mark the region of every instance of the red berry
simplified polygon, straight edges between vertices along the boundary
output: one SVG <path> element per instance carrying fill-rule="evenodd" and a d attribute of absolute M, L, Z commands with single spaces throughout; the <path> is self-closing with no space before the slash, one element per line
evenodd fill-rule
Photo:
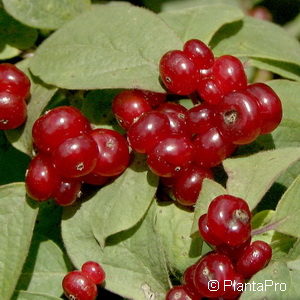
<path fill-rule="evenodd" d="M 197 75 L 197 70 L 195 65 L 188 57 L 183 51 L 174 50 L 168 52 L 161 58 L 159 67 L 160 69 L 160 75 L 163 83 L 168 90 L 173 93 L 180 95 L 188 95 L 192 93 L 196 89 Z"/>
<path fill-rule="evenodd" d="M 199 218 L 198 223 L 199 232 L 204 241 L 214 246 L 220 245 L 223 242 L 215 236 L 212 230 L 208 227 L 207 222 L 207 214 L 204 214 Z"/>
<path fill-rule="evenodd" d="M 273 18 L 272 15 L 268 9 L 262 6 L 258 6 L 248 11 L 248 15 L 254 17 L 254 18 L 266 21 L 272 21 Z"/>
<path fill-rule="evenodd" d="M 90 279 L 82 272 L 78 271 L 72 271 L 67 274 L 64 278 L 62 282 L 62 286 L 64 291 L 64 293 L 68 299 L 72 300 L 76 299 L 77 300 L 92 300 L 96 299 L 97 295 L 97 287 L 95 283 Z"/>
<path fill-rule="evenodd" d="M 114 98 L 112 105 L 112 109 L 115 116 L 117 120 L 121 127 L 122 127 L 127 131 L 131 125 L 144 113 L 151 110 L 151 106 L 145 98 L 142 92 L 138 90 L 128 90 L 120 93 Z"/>
<path fill-rule="evenodd" d="M 66 139 L 75 137 L 87 132 L 90 131 L 90 126 L 89 122 L 81 112 L 77 109 L 73 107 L 67 106 L 62 106 L 53 109 L 49 111 L 38 119 L 34 123 L 32 131 L 33 141 L 36 146 L 40 151 L 52 153 L 59 145 L 63 143 Z"/>
<path fill-rule="evenodd" d="M 160 105 L 166 101 L 167 94 L 165 93 L 159 93 L 146 90 L 139 90 L 143 95 L 144 97 L 152 108 L 156 108 Z"/>
<path fill-rule="evenodd" d="M 54 164 L 57 170 L 63 177 L 72 178 L 83 176 L 93 171 L 96 166 L 99 153 L 97 145 L 95 141 L 90 136 L 86 135 L 82 135 L 77 137 L 67 139 L 54 151 L 52 156 Z"/>
<path fill-rule="evenodd" d="M 82 272 L 88 277 L 96 284 L 98 285 L 103 283 L 105 279 L 105 272 L 101 266 L 96 262 L 92 261 L 88 261 L 83 264 L 81 268 Z"/>
<path fill-rule="evenodd" d="M 235 274 L 232 280 L 227 281 L 226 284 L 225 289 L 226 293 L 222 296 L 223 299 L 227 300 L 231 300 L 237 299 L 237 298 L 242 292 L 244 287 L 244 283 L 245 281 L 241 274 Z"/>
<path fill-rule="evenodd" d="M 188 293 L 185 286 L 183 285 L 179 285 L 181 286 L 175 286 L 169 290 L 167 294 L 165 299 L 168 300 L 195 300 L 197 299 L 192 299 Z M 201 298 L 200 298 L 196 300 L 201 300 Z"/>
<path fill-rule="evenodd" d="M 97 144 L 99 152 L 96 166 L 93 173 L 103 176 L 115 176 L 121 174 L 125 170 L 128 165 L 129 161 L 129 147 L 126 139 L 119 133 L 113 130 L 105 129 L 95 129 L 89 134 L 94 140 Z"/>
<path fill-rule="evenodd" d="M 177 201 L 181 204 L 187 206 L 193 206 L 197 200 L 202 187 L 202 183 L 204 178 L 208 178 L 212 179 L 214 174 L 208 169 L 204 169 L 194 166 L 193 166 L 186 169 L 182 172 L 175 178 L 173 187 L 172 191 Z"/>
<path fill-rule="evenodd" d="M 27 109 L 26 104 L 24 100 L 18 96 L 9 92 L 4 91 L 0 92 L 0 130 L 5 130 L 14 129 L 20 126 L 26 121 L 27 113 Z"/>
<path fill-rule="evenodd" d="M 187 123 L 188 129 L 191 134 L 201 134 L 207 132 L 210 128 L 214 127 L 215 122 L 214 117 L 215 119 L 215 114 L 214 110 L 209 104 L 205 103 L 203 103 L 195 106 L 187 111 L 186 116 L 187 114 Z"/>
<path fill-rule="evenodd" d="M 26 188 L 27 192 L 30 197 L 38 201 L 44 201 L 48 199 L 53 196 L 53 194 L 57 189 L 59 185 L 59 178 L 50 158 L 42 154 L 38 154 L 35 158 L 33 158 L 28 167 L 26 174 L 26 180 L 25 178 Z"/>
<path fill-rule="evenodd" d="M 212 68 L 212 72 L 213 76 L 219 83 L 222 90 L 224 94 L 226 94 L 233 91 L 246 89 L 247 83 L 247 78 L 244 70 L 243 65 L 239 59 L 233 56 L 229 55 L 225 55 L 216 59 Z"/>
<path fill-rule="evenodd" d="M 57 189 L 54 192 L 53 197 L 56 203 L 61 206 L 68 206 L 73 204 L 76 200 L 80 192 L 81 186 L 81 182 L 77 180 L 63 178 L 60 182 Z"/>
<path fill-rule="evenodd" d="M 282 117 L 282 106 L 281 101 L 277 94 L 270 87 L 263 83 L 256 83 L 248 86 L 246 91 L 256 98 L 259 107 L 259 111 L 260 117 L 262 121 L 261 130 L 261 134 L 266 134 L 271 132 L 278 126 L 281 121 Z"/>
<path fill-rule="evenodd" d="M 229 258 L 223 254 L 215 253 L 210 253 L 203 257 L 197 264 L 196 268 L 194 272 L 194 284 L 200 294 L 206 297 L 222 297 L 226 292 L 224 284 L 226 280 L 233 280 L 235 276 L 235 272 L 232 264 Z M 214 280 L 218 281 L 219 287 L 215 290 L 210 289 L 209 281 Z"/>
<path fill-rule="evenodd" d="M 168 135 L 171 131 L 168 117 L 164 114 L 160 112 L 156 111 L 152 111 L 142 115 L 137 122 L 134 123 L 129 129 L 127 134 L 129 142 L 133 150 L 140 153 L 146 153 L 152 150 L 155 145 L 164 137 Z"/>
<path fill-rule="evenodd" d="M 222 90 L 218 81 L 212 78 L 205 78 L 201 80 L 200 80 L 198 84 L 197 91 L 200 97 L 206 102 L 210 104 L 215 105 L 219 104 L 222 100 L 224 94 Z"/>
<path fill-rule="evenodd" d="M 249 278 L 262 269 L 268 264 L 272 256 L 272 249 L 269 244 L 262 241 L 256 241 L 251 243 L 251 245 L 246 248 L 241 256 L 237 262 L 236 266 L 236 270 L 246 278 Z"/>
<path fill-rule="evenodd" d="M 258 104 L 254 96 L 244 91 L 240 92 L 234 92 L 229 94 L 224 97 L 222 102 L 218 105 L 217 112 L 217 124 L 222 134 L 232 141 L 235 144 L 248 144 L 254 141 L 261 131 L 261 125 L 263 121 L 261 117 Z"/>
<path fill-rule="evenodd" d="M 4 64 L 0 64 L 0 90 L 3 91 L 9 92 L 16 96 L 18 96 L 24 100 L 29 96 L 31 83 L 29 79 L 25 73 L 18 69 L 15 65 L 7 63 L 2 63 Z"/>
<path fill-rule="evenodd" d="M 195 149 L 195 161 L 200 167 L 208 168 L 216 166 L 222 162 L 226 158 L 232 154 L 236 147 L 229 141 L 225 137 L 221 135 L 220 131 L 215 127 L 213 127 L 206 132 L 202 134 L 196 135 L 193 141 Z"/>
<path fill-rule="evenodd" d="M 93 172 L 77 179 L 81 179 L 84 183 L 92 185 L 97 185 L 101 186 L 107 184 L 111 179 L 110 177 L 100 176 L 102 175 L 94 174 Z"/>
<path fill-rule="evenodd" d="M 217 238 L 219 238 L 222 242 L 227 244 L 231 246 L 237 246 L 242 244 L 248 240 L 250 236 L 251 232 L 251 214 L 247 202 L 240 198 L 229 195 L 222 195 L 217 197 L 210 203 L 207 214 L 207 225 Z"/>
<path fill-rule="evenodd" d="M 185 136 L 176 134 L 172 134 L 159 142 L 148 155 L 147 162 L 151 170 L 156 174 L 163 177 L 169 177 L 173 176 L 180 170 L 191 162 L 193 158 L 193 145 L 189 139 Z"/>
<path fill-rule="evenodd" d="M 214 62 L 214 56 L 212 51 L 206 44 L 199 40 L 195 39 L 190 39 L 192 40 L 189 40 L 184 44 L 183 51 L 193 62 L 196 66 L 198 70 L 201 69 L 208 69 L 212 67 Z"/>
<path fill-rule="evenodd" d="M 183 106 L 179 104 L 172 102 L 166 102 L 158 107 L 157 110 L 163 113 L 168 117 L 170 124 L 170 126 L 172 133 L 184 134 L 187 133 L 187 129 L 186 116 L 187 109 Z"/>

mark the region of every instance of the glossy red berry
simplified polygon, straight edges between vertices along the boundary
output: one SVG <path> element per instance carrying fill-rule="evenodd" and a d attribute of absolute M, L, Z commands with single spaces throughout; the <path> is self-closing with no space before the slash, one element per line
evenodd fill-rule
<path fill-rule="evenodd" d="M 232 300 L 237 299 L 244 289 L 244 285 L 245 281 L 242 275 L 236 273 L 233 278 L 232 280 L 226 281 L 225 291 L 226 291 L 224 295 L 221 297 L 225 300 Z"/>
<path fill-rule="evenodd" d="M 229 141 L 225 137 L 221 135 L 220 131 L 216 127 L 212 127 L 206 132 L 195 136 L 193 140 L 195 149 L 195 163 L 204 168 L 208 168 L 216 166 L 222 162 L 226 158 L 232 154 L 236 147 Z"/>
<path fill-rule="evenodd" d="M 221 297 L 225 294 L 226 290 L 224 284 L 225 280 L 233 280 L 235 276 L 235 272 L 232 264 L 229 258 L 223 254 L 215 253 L 210 253 L 203 257 L 197 264 L 197 266 L 194 272 L 194 284 L 200 294 L 206 297 Z M 211 290 L 209 283 L 210 280 L 214 280 L 218 281 L 219 287 L 215 290 Z"/>
<path fill-rule="evenodd" d="M 272 249 L 269 244 L 262 241 L 256 241 L 251 243 L 251 245 L 246 248 L 241 256 L 237 262 L 236 266 L 236 270 L 246 278 L 249 278 L 262 269 L 268 264 L 272 256 Z"/>
<path fill-rule="evenodd" d="M 58 172 L 61 176 L 69 178 L 73 178 L 83 176 L 93 171 L 96 166 L 99 153 L 97 145 L 93 138 L 87 135 L 83 135 L 76 137 L 67 139 L 54 151 L 52 156 L 54 164 Z"/>
<path fill-rule="evenodd" d="M 183 95 L 188 95 L 196 90 L 197 76 L 197 70 L 195 65 L 188 57 L 183 51 L 175 50 L 167 52 L 161 59 L 159 66 L 161 79 L 167 90 L 174 94 Z"/>
<path fill-rule="evenodd" d="M 146 153 L 152 150 L 157 143 L 159 141 L 170 133 L 171 131 L 168 117 L 164 114 L 160 112 L 156 111 L 152 111 L 142 115 L 137 122 L 134 123 L 129 129 L 127 134 L 130 145 L 134 151 L 141 153 Z"/>
<path fill-rule="evenodd" d="M 215 105 L 219 104 L 222 100 L 224 94 L 222 90 L 218 81 L 213 78 L 205 78 L 200 80 L 197 86 L 197 91 L 200 97 L 206 102 L 210 104 Z"/>
<path fill-rule="evenodd" d="M 49 111 L 38 119 L 34 123 L 32 131 L 33 141 L 36 146 L 40 151 L 52 153 L 57 147 L 67 139 L 75 137 L 87 132 L 90 131 L 90 123 L 81 112 L 77 109 L 73 107 L 67 106 L 62 106 L 53 109 Z"/>
<path fill-rule="evenodd" d="M 242 244 L 247 241 L 250 237 L 251 231 L 251 213 L 248 206 L 247 202 L 240 198 L 229 195 L 222 195 L 217 197 L 210 203 L 207 214 L 207 224 L 209 228 L 213 231 L 214 235 L 218 238 L 223 242 L 231 246 L 237 246 Z"/>
<path fill-rule="evenodd" d="M 138 90 L 127 90 L 118 94 L 114 99 L 112 103 L 112 110 L 117 120 L 121 127 L 122 127 L 127 131 L 131 125 L 144 113 L 151 110 L 151 106 L 145 98 L 142 92 Z"/>
<path fill-rule="evenodd" d="M 234 92 L 227 95 L 223 98 L 222 102 L 218 105 L 217 112 L 217 125 L 223 135 L 229 139 L 235 144 L 248 144 L 254 141 L 261 131 L 261 126 L 263 121 L 261 117 L 258 104 L 255 97 L 245 91 L 240 92 Z"/>
<path fill-rule="evenodd" d="M 213 174 L 209 169 L 205 169 L 193 166 L 186 169 L 182 172 L 175 178 L 172 190 L 175 197 L 177 201 L 181 204 L 185 206 L 193 206 L 196 202 L 199 196 L 204 178 L 208 178 L 213 179 Z"/>
<path fill-rule="evenodd" d="M 181 286 L 175 286 L 169 290 L 167 294 L 165 299 L 168 300 L 195 300 L 197 299 L 192 299 L 188 293 L 184 285 L 179 285 Z M 196 300 L 201 300 L 201 298 L 200 298 Z"/>
<path fill-rule="evenodd" d="M 94 185 L 102 186 L 110 182 L 111 178 L 109 177 L 99 175 L 92 172 L 82 177 L 81 177 L 77 179 L 81 179 L 82 182 L 87 184 Z"/>
<path fill-rule="evenodd" d="M 28 167 L 26 174 L 26 179 L 25 179 L 27 194 L 35 200 L 40 201 L 44 201 L 52 197 L 54 193 L 57 189 L 59 185 L 59 178 L 50 158 L 47 156 L 40 154 L 33 158 Z"/>
<path fill-rule="evenodd" d="M 77 300 L 95 300 L 97 296 L 97 287 L 95 283 L 90 279 L 82 272 L 78 271 L 72 271 L 67 274 L 64 278 L 62 282 L 62 286 L 64 291 L 64 293 L 68 299 L 72 300 L 76 299 Z"/>
<path fill-rule="evenodd" d="M 184 167 L 190 164 L 193 158 L 193 145 L 191 141 L 186 136 L 175 134 L 170 135 L 170 136 L 163 139 L 154 147 L 152 151 L 148 153 L 147 163 L 151 170 L 156 174 L 163 177 L 172 177 Z"/>
<path fill-rule="evenodd" d="M 93 171 L 93 173 L 103 176 L 115 176 L 121 174 L 125 170 L 129 163 L 129 148 L 127 140 L 119 133 L 113 130 L 107 129 L 96 129 L 91 131 L 90 135 L 94 140 L 97 144 L 99 153 L 98 155 L 96 167 Z"/>
<path fill-rule="evenodd" d="M 61 206 L 68 206 L 73 204 L 76 200 L 80 193 L 81 186 L 81 182 L 79 180 L 73 179 L 69 179 L 63 178 L 65 179 L 61 179 L 60 183 L 58 184 L 58 188 L 54 191 L 53 196 L 54 199 L 57 204 Z"/>
<path fill-rule="evenodd" d="M 167 98 L 167 94 L 165 93 L 159 93 L 146 90 L 139 90 L 143 95 L 143 96 L 147 101 L 151 107 L 155 109 L 156 108 L 160 105 L 165 102 Z"/>
<path fill-rule="evenodd" d="M 263 83 L 256 83 L 248 86 L 246 91 L 256 98 L 259 108 L 259 113 L 262 120 L 261 127 L 261 134 L 266 134 L 271 132 L 278 126 L 281 121 L 282 117 L 282 106 L 281 101 L 277 94 L 274 91 L 274 90 L 267 85 Z"/>
<path fill-rule="evenodd" d="M 215 113 L 213 107 L 206 103 L 204 103 L 195 106 L 188 110 L 186 114 L 187 116 L 187 124 L 190 134 L 201 134 L 206 132 L 211 128 L 215 126 Z"/>
<path fill-rule="evenodd" d="M 20 126 L 26 121 L 27 113 L 27 109 L 25 101 L 23 99 L 16 95 L 11 93 L 12 92 L 1 91 L 0 94 L 0 130 L 5 130 L 14 129 Z"/>
<path fill-rule="evenodd" d="M 212 51 L 206 44 L 199 40 L 195 39 L 190 39 L 192 40 L 189 40 L 184 44 L 183 51 L 193 62 L 196 66 L 198 70 L 201 69 L 208 69 L 212 67 L 214 62 L 214 56 Z"/>
<path fill-rule="evenodd" d="M 19 97 L 24 100 L 29 96 L 30 92 L 30 88 L 31 84 L 29 79 L 26 74 L 19 69 L 14 65 L 9 63 L 2 63 L 4 64 L 0 64 L 0 90 L 3 91 L 9 92 L 14 95 Z"/>
<path fill-rule="evenodd" d="M 97 285 L 101 284 L 104 282 L 105 278 L 105 272 L 101 266 L 101 265 L 96 262 L 92 261 L 88 261 L 83 264 L 81 268 L 82 272 L 88 277 Z"/>
<path fill-rule="evenodd" d="M 233 56 L 229 55 L 225 55 L 216 59 L 212 68 L 212 73 L 214 78 L 218 81 L 223 92 L 225 94 L 229 93 L 233 91 L 242 90 L 246 88 L 247 84 L 247 78 L 244 69 L 243 65 L 239 59 Z"/>
<path fill-rule="evenodd" d="M 172 102 L 166 102 L 158 107 L 157 110 L 163 113 L 168 117 L 170 124 L 170 128 L 172 132 L 172 133 L 185 134 L 188 132 L 187 128 L 186 115 L 187 109 L 183 106 L 179 104 Z"/>
<path fill-rule="evenodd" d="M 207 214 L 205 214 L 201 216 L 198 221 L 198 227 L 200 235 L 204 241 L 214 246 L 216 246 L 222 244 L 222 241 L 214 235 L 214 232 L 208 227 L 207 222 Z"/>

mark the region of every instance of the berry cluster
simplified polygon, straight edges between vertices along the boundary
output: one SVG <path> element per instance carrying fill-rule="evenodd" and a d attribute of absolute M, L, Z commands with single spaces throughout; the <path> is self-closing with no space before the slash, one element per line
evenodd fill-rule
<path fill-rule="evenodd" d="M 30 92 L 30 81 L 26 75 L 14 65 L 8 63 L 0 64 L 0 130 L 5 130 L 14 129 L 18 127 L 24 123 L 26 119 L 27 115 L 27 111 L 26 100 L 29 96 Z"/>
<path fill-rule="evenodd" d="M 247 202 L 240 198 L 229 195 L 222 195 L 217 197 L 210 203 L 207 214 L 202 215 L 199 219 L 199 232 L 204 241 L 216 249 L 203 257 L 195 264 L 186 269 L 183 277 L 184 285 L 172 288 L 167 295 L 167 300 L 186 299 L 198 300 L 202 297 L 212 298 L 219 297 L 223 299 L 236 299 L 243 290 L 243 285 L 246 279 L 250 279 L 253 275 L 265 267 L 271 259 L 272 253 L 271 247 L 266 243 L 262 241 L 255 241 L 251 243 L 251 214 Z M 219 287 L 215 290 L 210 289 L 209 280 L 217 280 Z M 176 293 L 182 297 L 175 297 Z"/>
<path fill-rule="evenodd" d="M 105 279 L 105 273 L 102 267 L 96 262 L 92 261 L 88 261 L 81 266 L 81 271 L 76 270 L 68 273 L 64 278 L 62 282 L 62 286 L 66 297 L 71 300 L 92 300 L 96 299 L 98 293 L 97 289 L 97 285 L 99 285 L 103 283 Z"/>
<path fill-rule="evenodd" d="M 81 188 L 81 184 L 85 183 L 99 185 L 105 185 L 111 178 L 120 174 L 125 170 L 129 163 L 129 149 L 127 141 L 122 135 L 115 131 L 107 129 L 96 129 L 92 130 L 90 123 L 82 113 L 74 107 L 66 106 L 61 106 L 47 112 L 34 123 L 32 131 L 33 143 L 38 153 L 30 163 L 26 175 L 26 183 L 27 193 L 34 199 L 38 201 L 44 201 L 52 197 L 58 204 L 63 206 L 70 205 L 76 200 Z"/>
<path fill-rule="evenodd" d="M 194 205 L 198 197 L 204 178 L 212 178 L 211 168 L 216 166 L 233 153 L 237 146 L 251 143 L 261 134 L 269 133 L 277 127 L 282 117 L 282 109 L 280 99 L 270 87 L 263 83 L 247 84 L 247 79 L 242 63 L 235 57 L 228 55 L 215 58 L 212 51 L 202 42 L 198 40 L 190 40 L 185 43 L 183 51 L 176 50 L 167 52 L 160 60 L 160 76 L 167 90 L 178 95 L 196 94 L 201 103 L 188 110 L 183 106 L 174 102 L 166 102 L 163 94 L 152 93 L 139 90 L 124 91 L 117 95 L 113 101 L 112 110 L 119 124 L 126 130 L 129 143 L 132 149 L 137 152 L 147 154 L 147 164 L 153 172 L 162 178 L 162 184 L 168 186 L 179 203 L 188 206 Z"/>

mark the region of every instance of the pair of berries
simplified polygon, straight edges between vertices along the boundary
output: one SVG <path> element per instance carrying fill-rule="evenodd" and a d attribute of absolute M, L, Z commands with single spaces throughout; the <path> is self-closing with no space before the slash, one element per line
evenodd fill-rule
<path fill-rule="evenodd" d="M 73 271 L 68 273 L 64 278 L 62 282 L 62 286 L 66 297 L 71 300 L 92 300 L 96 299 L 98 293 L 97 289 L 97 285 L 99 285 L 103 283 L 105 279 L 105 273 L 102 267 L 96 262 L 92 261 L 88 261 L 81 266 L 81 271 Z"/>
<path fill-rule="evenodd" d="M 186 269 L 183 278 L 185 283 L 181 286 L 169 290 L 166 300 L 172 300 L 176 299 L 173 295 L 180 290 L 181 295 L 186 295 L 193 299 L 198 300 L 202 297 L 221 297 L 224 299 L 236 299 L 242 291 L 244 282 L 266 266 L 270 261 L 272 254 L 272 249 L 268 244 L 262 241 L 256 241 L 251 243 L 251 214 L 248 205 L 243 199 L 228 195 L 222 195 L 217 197 L 210 203 L 207 214 L 202 215 L 199 219 L 199 232 L 204 241 L 215 247 L 215 251 L 209 253 L 203 257 L 195 264 Z M 210 279 L 218 282 L 218 289 L 212 290 L 209 284 Z"/>
<path fill-rule="evenodd" d="M 26 74 L 19 70 L 14 64 L 4 63 L 0 65 L 0 130 L 5 130 L 14 129 L 18 127 L 24 123 L 26 119 L 27 115 L 27 111 L 26 100 L 29 96 L 30 92 L 30 81 Z"/>
<path fill-rule="evenodd" d="M 90 123 L 82 113 L 74 107 L 62 106 L 49 111 L 34 122 L 32 131 L 33 143 L 38 152 L 35 158 L 31 161 L 26 174 L 26 183 L 27 193 L 34 199 L 38 201 L 44 201 L 52 197 L 60 205 L 70 205 L 76 200 L 77 196 L 80 191 L 82 182 L 99 185 L 107 183 L 109 179 L 122 173 L 128 165 L 129 161 L 129 149 L 127 141 L 122 135 L 115 131 L 107 129 L 96 129 L 92 130 Z"/>

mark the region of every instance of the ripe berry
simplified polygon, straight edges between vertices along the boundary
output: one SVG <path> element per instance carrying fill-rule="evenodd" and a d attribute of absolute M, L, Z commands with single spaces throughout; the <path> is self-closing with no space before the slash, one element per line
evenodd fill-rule
<path fill-rule="evenodd" d="M 223 242 L 231 246 L 236 246 L 240 245 L 248 240 L 250 236 L 251 232 L 251 227 L 250 223 L 251 219 L 251 214 L 247 202 L 240 198 L 229 195 L 222 195 L 217 197 L 210 203 L 207 214 L 207 224 L 209 228 L 213 231 L 214 235 L 218 238 Z"/>
<path fill-rule="evenodd" d="M 204 214 L 199 218 L 198 223 L 199 232 L 204 241 L 214 246 L 220 245 L 223 242 L 215 236 L 213 231 L 208 227 L 207 222 L 207 214 Z"/>
<path fill-rule="evenodd" d="M 218 81 L 213 78 L 205 78 L 200 80 L 197 87 L 197 91 L 200 97 L 206 102 L 210 104 L 215 105 L 219 104 L 222 100 L 224 94 L 222 90 Z"/>
<path fill-rule="evenodd" d="M 128 130 L 131 125 L 144 113 L 151 110 L 151 106 L 145 98 L 142 92 L 138 90 L 128 90 L 120 93 L 115 97 L 112 103 L 112 110 L 120 126 L 126 130 Z"/>
<path fill-rule="evenodd" d="M 89 122 L 81 112 L 77 109 L 73 107 L 67 106 L 63 106 L 52 109 L 38 119 L 34 123 L 32 131 L 33 141 L 36 146 L 40 151 L 52 153 L 57 147 L 67 139 L 75 137 L 87 132 L 90 131 L 90 126 Z"/>
<path fill-rule="evenodd" d="M 163 55 L 160 61 L 159 70 L 160 68 L 160 75 L 163 83 L 168 90 L 173 93 L 180 95 L 188 95 L 192 93 L 196 89 L 197 75 L 197 70 L 195 65 L 188 57 L 184 52 L 177 50 L 173 50 L 175 51 L 170 51 Z"/>
<path fill-rule="evenodd" d="M 255 97 L 245 91 L 240 92 L 234 92 L 227 95 L 223 98 L 222 102 L 218 105 L 217 112 L 217 124 L 222 134 L 232 141 L 235 144 L 248 144 L 254 141 L 261 131 L 261 127 L 262 121 L 258 105 Z"/>
<path fill-rule="evenodd" d="M 9 92 L 4 91 L 0 92 L 0 130 L 5 130 L 14 129 L 18 127 L 24 123 L 26 119 L 27 115 L 27 109 L 26 104 L 24 100 L 18 96 Z"/>
<path fill-rule="evenodd" d="M 204 103 L 195 106 L 188 110 L 186 114 L 187 116 L 187 123 L 188 129 L 191 134 L 201 134 L 207 132 L 210 128 L 214 127 L 215 122 L 214 117 L 215 119 L 215 113 L 213 107 L 206 103 Z"/>
<path fill-rule="evenodd" d="M 241 293 L 243 289 L 244 288 L 242 288 L 245 281 L 241 274 L 235 274 L 233 278 L 230 282 L 227 282 L 227 284 L 226 289 L 225 287 L 226 293 L 221 297 L 225 300 L 232 300 L 237 299 L 237 298 Z"/>
<path fill-rule="evenodd" d="M 196 66 L 198 70 L 203 69 L 208 69 L 212 67 L 214 62 L 214 56 L 212 51 L 206 44 L 199 40 L 195 39 L 190 39 L 192 40 L 189 40 L 184 44 L 183 51 L 188 57 L 190 59 L 191 59 Z"/>
<path fill-rule="evenodd" d="M 133 150 L 140 153 L 146 153 L 152 150 L 155 145 L 164 137 L 170 134 L 170 126 L 168 117 L 164 114 L 160 112 L 155 111 L 151 111 L 144 114 L 140 117 L 138 121 L 133 124 L 129 129 L 127 134 L 129 142 Z"/>
<path fill-rule="evenodd" d="M 192 161 L 194 152 L 193 151 L 193 145 L 189 139 L 185 136 L 176 134 L 172 134 L 159 142 L 148 155 L 147 162 L 152 171 L 156 174 L 163 177 L 170 177 L 175 175 L 179 170 L 188 165 Z"/>
<path fill-rule="evenodd" d="M 105 273 L 102 267 L 96 262 L 92 261 L 88 261 L 83 264 L 81 268 L 82 272 L 93 281 L 96 285 L 101 284 L 102 284 L 105 279 Z"/>
<path fill-rule="evenodd" d="M 170 128 L 173 134 L 174 133 L 183 134 L 187 133 L 187 129 L 186 116 L 187 109 L 183 106 L 179 104 L 172 102 L 166 102 L 158 107 L 157 110 L 163 113 L 168 117 L 170 124 Z"/>
<path fill-rule="evenodd" d="M 246 248 L 241 256 L 237 262 L 236 267 L 237 271 L 241 274 L 246 278 L 249 278 L 262 269 L 268 264 L 272 256 L 272 249 L 269 244 L 262 241 L 256 241 Z"/>
<path fill-rule="evenodd" d="M 276 93 L 270 87 L 263 83 L 256 83 L 249 85 L 246 89 L 246 91 L 256 98 L 259 108 L 259 113 L 262 120 L 261 129 L 261 134 L 266 134 L 271 132 L 278 126 L 281 121 L 282 117 L 282 106 L 281 101 Z"/>
<path fill-rule="evenodd" d="M 187 206 L 193 206 L 197 200 L 202 187 L 202 183 L 205 178 L 213 178 L 212 172 L 208 169 L 204 169 L 194 166 L 186 169 L 182 172 L 175 178 L 173 187 L 172 191 L 177 201 L 181 204 Z"/>
<path fill-rule="evenodd" d="M 95 141 L 90 136 L 86 135 L 83 135 L 71 138 L 66 140 L 54 151 L 52 156 L 54 164 L 57 170 L 61 176 L 69 178 L 73 178 L 83 176 L 93 171 L 96 166 L 99 153 L 97 145 Z"/>
<path fill-rule="evenodd" d="M 77 180 L 63 178 L 58 185 L 58 188 L 54 191 L 53 196 L 54 199 L 57 204 L 61 206 L 68 206 L 73 204 L 76 200 L 80 192 L 81 186 L 81 182 Z"/>
<path fill-rule="evenodd" d="M 229 55 L 225 55 L 216 59 L 212 68 L 212 73 L 214 78 L 218 81 L 223 92 L 225 94 L 229 93 L 233 91 L 242 90 L 246 88 L 247 84 L 247 78 L 244 70 L 243 65 L 239 59 L 233 56 Z"/>
<path fill-rule="evenodd" d="M 192 299 L 189 294 L 188 294 L 186 289 L 184 285 L 179 285 L 181 286 L 175 286 L 169 290 L 166 296 L 166 300 L 195 300 L 197 299 Z M 196 300 L 200 300 L 202 298 L 200 298 Z"/>
<path fill-rule="evenodd" d="M 90 279 L 82 272 L 78 271 L 72 271 L 67 274 L 64 278 L 62 282 L 62 286 L 64 291 L 64 293 L 68 299 L 72 300 L 76 299 L 77 300 L 92 300 L 96 299 L 97 295 L 97 287 L 95 283 Z"/>
<path fill-rule="evenodd" d="M 27 192 L 30 197 L 38 201 L 44 201 L 51 197 L 57 189 L 59 185 L 59 178 L 50 158 L 43 154 L 39 154 L 34 158 L 33 158 L 28 167 L 26 174 L 26 180 L 25 178 L 26 188 Z"/>
<path fill-rule="evenodd" d="M 79 178 L 77 179 L 81 179 L 83 183 L 89 184 L 92 185 L 97 185 L 101 186 L 106 184 L 112 179 L 109 177 L 107 177 L 96 174 L 93 172 Z"/>
<path fill-rule="evenodd" d="M 235 146 L 229 141 L 221 135 L 220 131 L 216 127 L 212 127 L 206 132 L 202 134 L 196 135 L 193 140 L 195 149 L 195 161 L 198 165 L 202 167 L 207 168 L 213 167 L 219 164 L 226 158 L 231 155 L 234 150 L 235 150 Z"/>
<path fill-rule="evenodd" d="M 166 93 L 159 93 L 146 90 L 139 90 L 143 95 L 143 96 L 147 101 L 151 107 L 155 109 L 156 108 L 160 105 L 166 101 L 167 95 Z"/>
<path fill-rule="evenodd" d="M 97 144 L 99 152 L 95 169 L 94 168 L 93 173 L 103 176 L 115 176 L 121 174 L 125 170 L 128 165 L 129 161 L 129 149 L 127 141 L 122 135 L 117 132 L 113 130 L 105 129 L 96 129 L 91 131 L 90 135 L 94 140 Z"/>
<path fill-rule="evenodd" d="M 29 79 L 25 73 L 18 69 L 15 65 L 7 63 L 2 63 L 4 64 L 0 64 L 0 90 L 8 92 L 14 95 L 19 97 L 24 100 L 29 96 L 31 83 Z"/>
<path fill-rule="evenodd" d="M 209 253 L 200 260 L 197 264 L 196 268 L 194 272 L 194 284 L 200 294 L 206 297 L 222 297 L 226 291 L 224 285 L 224 280 L 233 280 L 235 276 L 235 272 L 232 264 L 229 258 L 223 254 L 215 253 Z M 217 280 L 219 284 L 219 288 L 215 290 L 210 290 L 209 280 Z"/>

